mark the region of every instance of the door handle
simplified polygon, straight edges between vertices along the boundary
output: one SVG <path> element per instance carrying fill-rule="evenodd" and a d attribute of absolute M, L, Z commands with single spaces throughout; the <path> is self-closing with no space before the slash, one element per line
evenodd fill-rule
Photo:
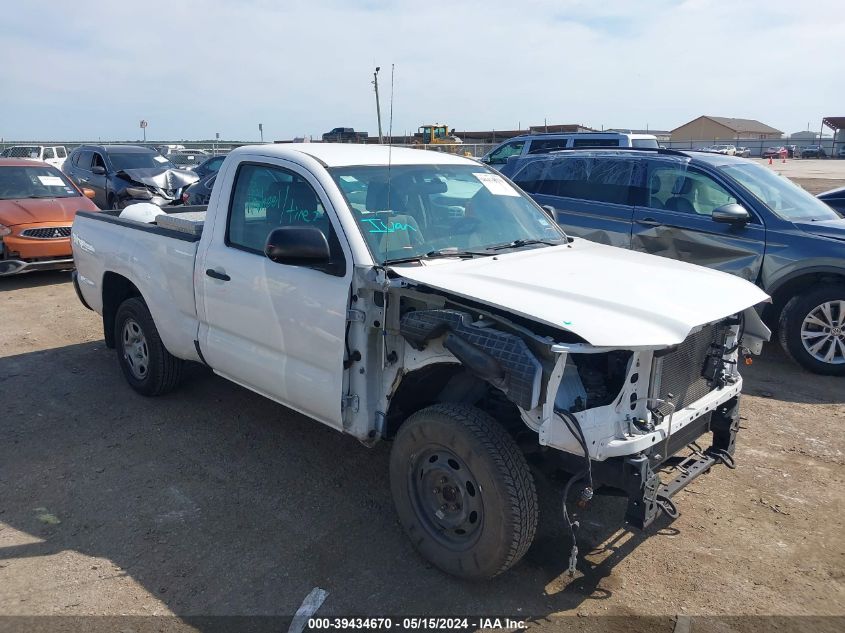
<path fill-rule="evenodd" d="M 223 272 L 219 272 L 210 268 L 206 270 L 206 275 L 213 278 L 223 281 L 230 281 L 231 277 Z"/>
<path fill-rule="evenodd" d="M 77 182 L 84 183 L 89 181 L 87 180 L 89 179 L 80 177 L 76 179 L 79 181 Z"/>
<path fill-rule="evenodd" d="M 652 218 L 643 218 L 636 221 L 639 224 L 649 226 L 661 226 L 662 223 Z"/>

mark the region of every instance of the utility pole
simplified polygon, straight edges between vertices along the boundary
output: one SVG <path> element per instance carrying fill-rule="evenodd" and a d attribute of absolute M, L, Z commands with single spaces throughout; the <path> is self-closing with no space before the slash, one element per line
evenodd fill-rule
<path fill-rule="evenodd" d="M 262 144 L 263 142 L 263 124 L 261 123 L 258 124 L 258 129 L 260 133 L 260 140 Z"/>
<path fill-rule="evenodd" d="M 380 70 L 380 67 L 376 67 L 374 74 L 374 80 L 372 83 L 374 84 L 376 104 L 377 111 L 378 129 L 379 144 L 383 143 L 382 123 L 381 122 L 380 105 L 378 87 L 378 74 Z"/>

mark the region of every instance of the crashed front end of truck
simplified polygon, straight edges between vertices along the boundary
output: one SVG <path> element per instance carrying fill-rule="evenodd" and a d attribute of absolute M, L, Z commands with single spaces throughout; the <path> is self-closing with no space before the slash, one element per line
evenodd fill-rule
<path fill-rule="evenodd" d="M 368 402 L 348 402 L 346 419 L 354 426 L 355 413 L 371 409 L 374 421 L 368 437 L 390 437 L 412 411 L 437 402 L 465 402 L 489 412 L 509 430 L 525 453 L 537 453 L 550 465 L 573 475 L 570 484 L 581 500 L 588 501 L 599 487 L 622 491 L 628 498 L 626 522 L 644 529 L 662 512 L 674 518 L 678 513 L 671 498 L 689 483 L 718 463 L 732 468 L 739 422 L 738 404 L 743 381 L 737 367 L 759 351 L 770 333 L 753 307 L 695 327 L 680 343 L 672 345 L 595 346 L 564 328 L 557 328 L 410 280 L 400 269 L 375 272 L 353 298 L 353 315 L 358 313 L 365 339 L 351 335 L 350 343 L 368 347 L 370 370 L 382 376 L 384 398 L 371 389 Z M 671 476 L 662 478 L 658 471 L 671 469 Z"/>

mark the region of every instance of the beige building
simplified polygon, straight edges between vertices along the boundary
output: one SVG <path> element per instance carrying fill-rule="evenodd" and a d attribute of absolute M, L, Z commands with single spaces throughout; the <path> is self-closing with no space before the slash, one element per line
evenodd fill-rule
<path fill-rule="evenodd" d="M 671 141 L 730 141 L 738 139 L 778 139 L 783 136 L 783 132 L 760 122 L 756 120 L 703 115 L 671 131 Z"/>

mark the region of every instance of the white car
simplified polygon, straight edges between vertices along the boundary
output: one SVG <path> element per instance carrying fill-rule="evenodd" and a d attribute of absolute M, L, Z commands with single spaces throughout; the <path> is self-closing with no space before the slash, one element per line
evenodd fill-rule
<path fill-rule="evenodd" d="M 207 211 L 152 210 L 152 224 L 125 218 L 135 210 L 77 213 L 72 232 L 76 285 L 82 302 L 103 316 L 105 339 L 131 388 L 152 397 L 176 388 L 185 360 L 205 364 L 226 378 L 368 444 L 391 438 L 390 483 L 399 519 L 417 549 L 436 566 L 459 577 L 493 577 L 515 564 L 531 545 L 537 523 L 537 496 L 525 453 L 537 467 L 573 473 L 568 486 L 587 501 L 601 485 L 622 490 L 629 498 L 627 521 L 643 528 L 663 512 L 676 516 L 672 496 L 718 462 L 732 465 L 742 379 L 737 370 L 740 357 L 759 348 L 769 333 L 752 306 L 769 299 L 758 287 L 734 276 L 672 260 L 567 237 L 540 207 L 496 172 L 472 160 L 448 154 L 370 145 L 313 143 L 240 147 L 229 154 L 218 172 Z M 692 452 L 686 466 L 663 481 L 658 472 L 695 440 L 708 449 Z"/>
<path fill-rule="evenodd" d="M 67 157 L 67 149 L 63 146 L 23 145 L 6 147 L 0 154 L 3 157 L 30 159 L 45 162 L 59 169 L 61 169 Z"/>
<path fill-rule="evenodd" d="M 715 145 L 710 148 L 709 151 L 726 155 L 736 155 L 738 149 L 733 145 L 720 144 L 722 145 Z"/>
<path fill-rule="evenodd" d="M 546 153 L 567 149 L 597 149 L 615 147 L 627 147 L 643 149 L 659 149 L 659 144 L 656 135 L 647 134 L 612 132 L 580 132 L 576 133 L 533 133 L 514 137 L 496 146 L 478 160 L 497 169 L 503 168 L 511 157 L 527 156 L 531 154 Z"/>

